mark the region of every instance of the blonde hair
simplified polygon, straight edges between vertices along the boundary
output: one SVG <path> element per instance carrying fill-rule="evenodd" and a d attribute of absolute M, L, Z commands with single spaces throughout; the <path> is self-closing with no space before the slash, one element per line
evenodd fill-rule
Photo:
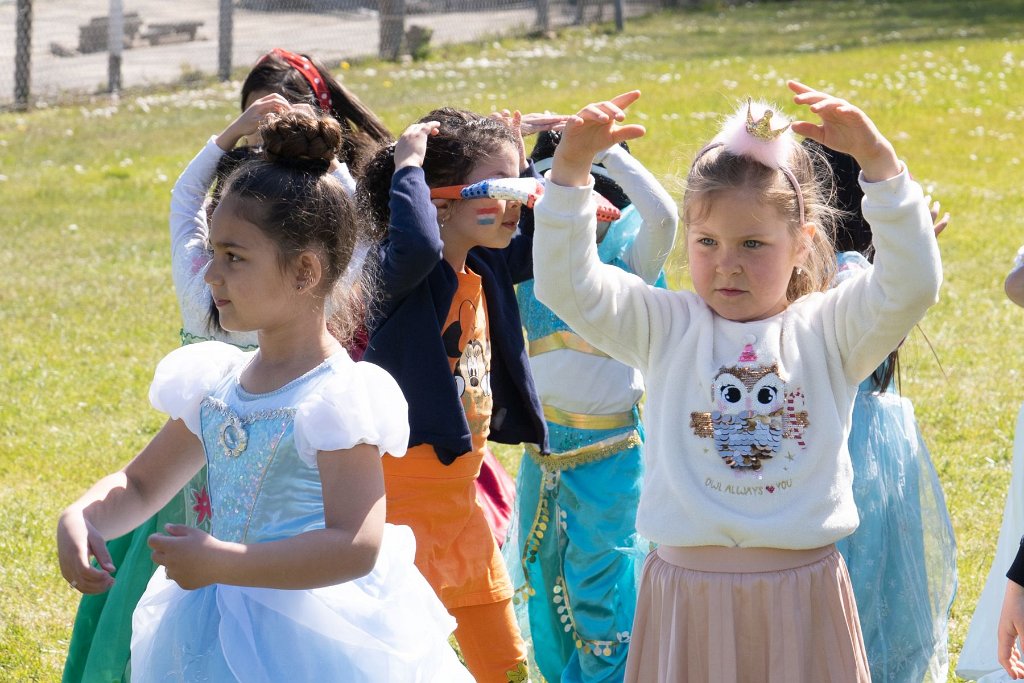
<path fill-rule="evenodd" d="M 785 218 L 791 235 L 798 240 L 804 239 L 800 202 L 796 191 L 801 193 L 805 223 L 811 223 L 815 228 L 804 263 L 791 276 L 787 290 L 787 300 L 791 302 L 809 293 L 830 289 L 836 270 L 836 261 L 833 240 L 838 214 L 825 192 L 830 192 L 831 184 L 824 174 L 828 164 L 818 164 L 804 145 L 793 143 L 786 167 L 792 175 L 792 181 L 782 169 L 770 167 L 746 155 L 731 153 L 721 146 L 704 148 L 693 162 L 685 184 L 682 211 L 684 226 L 705 217 L 716 197 L 726 190 L 741 190 L 751 193 L 761 202 L 776 209 Z"/>

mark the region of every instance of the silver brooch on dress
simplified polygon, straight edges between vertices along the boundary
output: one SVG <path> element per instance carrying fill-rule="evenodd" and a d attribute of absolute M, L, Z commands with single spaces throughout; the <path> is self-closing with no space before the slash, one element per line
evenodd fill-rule
<path fill-rule="evenodd" d="M 248 436 L 239 417 L 232 413 L 225 416 L 225 422 L 220 426 L 219 441 L 225 452 L 230 457 L 237 457 L 246 449 Z"/>

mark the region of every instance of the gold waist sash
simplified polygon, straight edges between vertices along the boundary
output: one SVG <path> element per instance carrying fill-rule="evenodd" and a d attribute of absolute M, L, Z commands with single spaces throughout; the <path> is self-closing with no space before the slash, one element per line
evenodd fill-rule
<path fill-rule="evenodd" d="M 607 354 L 593 346 L 571 331 L 562 330 L 529 342 L 529 353 L 530 357 L 557 350 L 570 350 L 600 357 L 609 358 Z"/>
<path fill-rule="evenodd" d="M 563 426 L 581 429 L 599 430 L 623 428 L 634 424 L 634 411 L 626 411 L 617 413 L 594 415 L 576 413 L 564 410 L 548 405 L 543 405 L 544 418 L 548 421 Z"/>

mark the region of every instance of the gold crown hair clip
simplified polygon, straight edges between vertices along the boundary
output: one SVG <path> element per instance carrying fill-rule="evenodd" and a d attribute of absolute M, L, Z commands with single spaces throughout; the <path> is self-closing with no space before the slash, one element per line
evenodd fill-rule
<path fill-rule="evenodd" d="M 773 130 L 770 123 L 774 113 L 771 109 L 766 109 L 760 118 L 755 121 L 752 114 L 752 99 L 748 97 L 746 117 L 746 131 L 752 136 L 762 140 L 769 141 L 773 140 L 784 133 L 789 128 L 790 122 L 781 128 Z"/>

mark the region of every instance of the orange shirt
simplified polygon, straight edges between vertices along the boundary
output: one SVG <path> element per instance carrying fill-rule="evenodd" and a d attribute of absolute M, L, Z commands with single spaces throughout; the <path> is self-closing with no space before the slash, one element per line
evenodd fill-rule
<path fill-rule="evenodd" d="M 442 337 L 473 440 L 473 452 L 482 455 L 489 433 L 493 402 L 490 381 L 491 347 L 486 304 L 481 277 L 467 268 L 464 273 L 458 273 L 458 286 L 442 330 Z M 410 452 L 428 449 L 433 453 L 433 447 L 427 443 L 411 448 Z"/>

